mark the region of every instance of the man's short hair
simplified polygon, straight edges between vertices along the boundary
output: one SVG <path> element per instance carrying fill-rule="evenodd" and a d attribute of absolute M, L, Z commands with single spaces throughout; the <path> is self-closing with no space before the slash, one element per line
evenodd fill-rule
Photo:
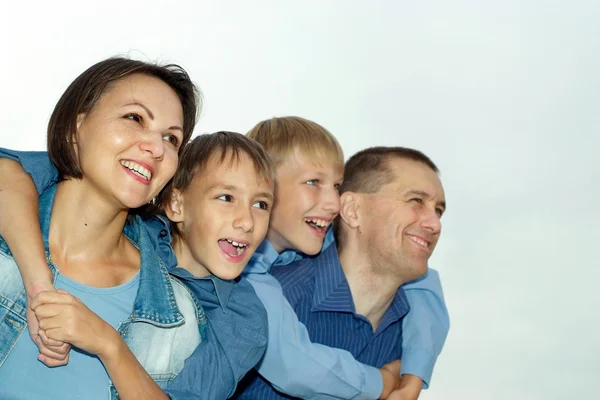
<path fill-rule="evenodd" d="M 404 159 L 419 162 L 431 168 L 434 172 L 439 173 L 438 167 L 434 164 L 432 160 L 420 151 L 413 149 L 402 147 L 388 147 L 380 146 L 365 149 L 355 154 L 346 162 L 344 170 L 344 179 L 340 189 L 340 195 L 346 192 L 350 192 L 372 194 L 376 193 L 385 185 L 390 183 L 394 180 L 395 176 L 394 172 L 391 168 L 390 161 L 394 159 Z M 340 224 L 340 216 L 334 222 L 334 232 L 339 246 L 343 245 L 344 238 L 341 231 Z"/>
<path fill-rule="evenodd" d="M 198 173 L 212 173 L 207 168 L 210 161 L 215 159 L 221 164 L 225 162 L 236 163 L 240 161 L 241 155 L 245 154 L 252 160 L 257 177 L 270 184 L 275 183 L 275 168 L 267 153 L 259 143 L 239 133 L 223 131 L 201 135 L 192 140 L 185 148 L 181 155 L 178 168 L 173 178 L 159 195 L 157 204 L 164 209 L 170 201 L 172 189 L 177 189 L 184 193 Z M 176 226 L 173 222 L 170 227 L 174 235 L 180 234 Z"/>
<path fill-rule="evenodd" d="M 343 183 L 340 189 L 340 194 L 349 191 L 359 193 L 376 193 L 384 185 L 392 182 L 395 176 L 389 164 L 390 161 L 395 158 L 411 160 L 424 164 L 438 174 L 439 170 L 429 157 L 417 150 L 403 147 L 387 147 L 379 146 L 365 149 L 355 154 L 346 162 L 344 170 L 344 178 Z"/>
<path fill-rule="evenodd" d="M 343 166 L 344 160 L 343 151 L 338 141 L 330 132 L 320 125 L 312 121 L 296 116 L 276 117 L 259 122 L 248 132 L 247 136 L 259 142 L 265 149 L 277 167 L 285 160 L 299 151 L 301 155 L 316 163 L 332 162 Z"/>

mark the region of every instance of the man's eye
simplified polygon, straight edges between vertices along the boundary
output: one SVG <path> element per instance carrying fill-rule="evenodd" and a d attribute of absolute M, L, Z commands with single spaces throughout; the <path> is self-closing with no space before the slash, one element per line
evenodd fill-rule
<path fill-rule="evenodd" d="M 444 213 L 444 210 L 440 208 L 436 208 L 436 212 L 438 216 L 439 217 L 441 218 Z"/>
<path fill-rule="evenodd" d="M 167 141 L 171 143 L 174 147 L 178 147 L 180 141 L 178 137 L 177 136 L 173 134 L 168 134 L 170 135 L 165 135 L 163 138 Z"/>
<path fill-rule="evenodd" d="M 420 198 L 413 198 L 409 200 L 412 202 L 414 202 L 419 204 L 423 204 L 423 200 Z"/>
<path fill-rule="evenodd" d="M 231 202 L 233 199 L 234 198 L 230 195 L 225 194 L 217 197 L 218 200 L 226 201 L 227 202 Z"/>
<path fill-rule="evenodd" d="M 305 182 L 306 184 L 315 186 L 318 185 L 319 181 L 320 180 L 314 179 L 312 180 L 310 180 Z"/>
<path fill-rule="evenodd" d="M 135 113 L 129 113 L 124 116 L 124 118 L 129 119 L 136 122 L 141 123 L 142 123 L 143 119 L 139 114 Z"/>
<path fill-rule="evenodd" d="M 263 201 L 258 201 L 253 204 L 253 207 L 259 208 L 265 210 L 269 210 L 269 205 L 267 202 Z"/>

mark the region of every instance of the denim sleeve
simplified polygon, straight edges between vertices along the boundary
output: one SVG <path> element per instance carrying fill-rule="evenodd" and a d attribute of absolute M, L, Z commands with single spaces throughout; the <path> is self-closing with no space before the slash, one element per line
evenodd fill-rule
<path fill-rule="evenodd" d="M 18 151 L 0 148 L 0 157 L 11 159 L 20 163 L 24 169 L 32 178 L 39 194 L 43 193 L 49 186 L 57 182 L 59 178 L 59 175 L 57 170 L 51 162 L 47 152 L 25 151 Z"/>
<path fill-rule="evenodd" d="M 403 320 L 402 363 L 401 374 L 410 374 L 420 377 L 423 381 L 423 388 L 429 388 L 435 363 L 444 345 L 449 329 L 449 317 L 444 298 L 438 272 L 430 268 L 425 277 L 413 282 L 407 283 L 404 287 L 410 306 L 410 310 Z"/>
<path fill-rule="evenodd" d="M 263 355 L 267 344 L 267 317 L 265 309 L 248 282 L 242 278 L 233 288 L 224 308 L 211 290 L 193 290 L 198 297 L 206 313 L 208 321 L 206 332 L 206 339 L 185 362 L 183 369 L 165 391 L 174 399 L 226 399 L 233 394 L 240 379 L 259 362 Z M 195 281 L 196 286 L 200 284 L 205 288 L 209 288 L 211 284 L 207 281 Z"/>
<path fill-rule="evenodd" d="M 248 274 L 247 279 L 252 285 L 267 310 L 269 331 L 267 348 L 264 356 L 257 368 L 259 373 L 278 390 L 289 395 L 306 399 L 330 396 L 348 399 L 378 399 L 383 389 L 383 382 L 378 369 L 360 363 L 347 351 L 329 347 L 311 342 L 306 327 L 299 321 L 295 312 L 284 296 L 279 282 L 270 274 Z"/>

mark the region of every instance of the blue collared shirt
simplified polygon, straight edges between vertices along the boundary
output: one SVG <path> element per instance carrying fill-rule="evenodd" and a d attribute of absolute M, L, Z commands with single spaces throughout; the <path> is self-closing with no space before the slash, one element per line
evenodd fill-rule
<path fill-rule="evenodd" d="M 233 393 L 238 382 L 247 371 L 256 365 L 265 351 L 267 339 L 267 314 L 252 286 L 246 280 L 226 281 L 213 276 L 198 278 L 181 268 L 176 268 L 177 260 L 170 244 L 171 240 L 168 221 L 163 218 L 152 218 L 143 221 L 151 245 L 165 264 L 170 274 L 179 278 L 192 292 L 204 310 L 209 323 L 201 325 L 204 341 L 185 362 L 184 367 L 165 391 L 171 398 L 179 400 L 196 399 L 225 399 Z M 0 156 L 12 159 L 21 163 L 25 171 L 30 174 L 39 193 L 58 181 L 58 172 L 50 161 L 46 152 L 19 152 L 0 148 Z M 125 231 L 129 230 L 127 225 Z"/>
<path fill-rule="evenodd" d="M 356 314 L 349 286 L 341 267 L 335 246 L 331 246 L 313 258 L 308 258 L 291 264 L 289 268 L 275 268 L 272 274 L 279 280 L 284 294 L 301 321 L 307 328 L 312 340 L 332 347 L 342 348 L 352 353 L 358 361 L 379 368 L 387 363 L 402 358 L 402 319 L 410 309 L 403 289 L 399 289 L 391 304 L 384 314 L 380 323 L 374 333 L 371 323 L 363 316 Z M 271 399 L 288 398 L 275 391 L 263 377 L 257 377 L 246 389 L 249 398 Z"/>
<path fill-rule="evenodd" d="M 423 381 L 423 388 L 428 389 L 436 361 L 443 348 L 449 329 L 449 317 L 444 298 L 439 274 L 435 269 L 429 268 L 428 272 L 421 278 L 407 283 L 403 286 L 410 305 L 410 310 L 403 321 L 403 340 L 402 344 L 403 354 L 401 374 L 410 374 L 420 377 Z M 302 254 L 288 250 L 275 257 L 272 268 L 284 267 L 304 258 Z M 335 246 L 335 239 L 332 229 L 329 229 L 324 240 L 323 251 L 333 244 Z"/>

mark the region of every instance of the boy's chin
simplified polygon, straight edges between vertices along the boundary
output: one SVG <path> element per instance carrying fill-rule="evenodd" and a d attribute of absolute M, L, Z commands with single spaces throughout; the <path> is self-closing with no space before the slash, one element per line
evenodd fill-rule
<path fill-rule="evenodd" d="M 319 254 L 322 248 L 323 243 L 322 241 L 318 242 L 314 241 L 307 242 L 300 244 L 297 246 L 297 250 L 307 255 L 312 256 Z"/>

